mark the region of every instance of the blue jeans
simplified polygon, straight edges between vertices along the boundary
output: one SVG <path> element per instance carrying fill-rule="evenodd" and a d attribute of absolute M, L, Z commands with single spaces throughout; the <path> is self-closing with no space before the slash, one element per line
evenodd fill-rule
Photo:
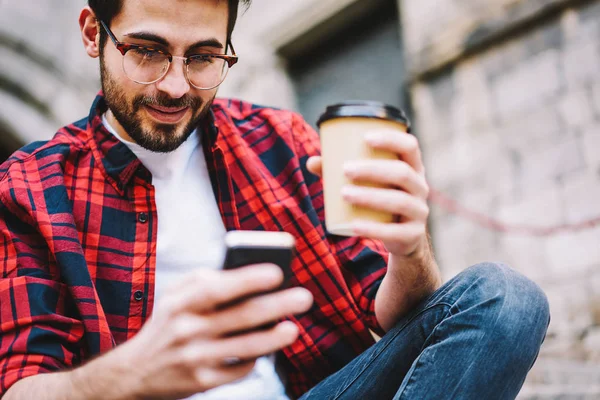
<path fill-rule="evenodd" d="M 549 306 L 545 295 L 536 284 L 504 265 L 486 263 L 469 268 L 447 283 L 403 318 L 378 342 L 346 366 L 317 385 L 304 395 L 300 400 L 349 399 L 369 400 L 432 399 L 514 399 L 520 391 L 527 374 L 536 359 L 549 323 Z"/>

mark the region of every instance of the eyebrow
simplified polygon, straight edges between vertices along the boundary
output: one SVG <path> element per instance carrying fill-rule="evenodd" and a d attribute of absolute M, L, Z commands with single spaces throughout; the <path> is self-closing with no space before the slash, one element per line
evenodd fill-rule
<path fill-rule="evenodd" d="M 155 34 L 147 32 L 134 32 L 132 33 L 124 34 L 124 36 L 129 38 L 148 41 L 154 42 L 162 45 L 169 48 L 169 42 L 164 38 Z M 220 41 L 215 38 L 208 38 L 210 39 L 201 40 L 195 43 L 187 48 L 186 52 L 199 47 L 211 47 L 219 49 L 223 49 L 224 45 Z"/>

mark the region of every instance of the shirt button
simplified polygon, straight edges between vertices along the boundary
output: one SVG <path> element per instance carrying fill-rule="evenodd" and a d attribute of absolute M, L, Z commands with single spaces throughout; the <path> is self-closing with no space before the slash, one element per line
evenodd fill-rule
<path fill-rule="evenodd" d="M 134 300 L 139 302 L 140 300 L 141 302 L 144 297 L 144 292 L 139 290 L 134 293 Z"/>
<path fill-rule="evenodd" d="M 144 212 L 140 212 L 138 216 L 138 221 L 143 224 L 147 223 L 148 221 L 148 214 Z"/>

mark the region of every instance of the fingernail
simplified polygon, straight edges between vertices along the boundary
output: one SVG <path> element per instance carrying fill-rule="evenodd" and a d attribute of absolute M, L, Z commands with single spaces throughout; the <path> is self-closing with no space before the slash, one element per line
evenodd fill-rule
<path fill-rule="evenodd" d="M 352 221 L 352 228 L 356 231 L 362 232 L 363 231 L 373 225 L 374 224 L 370 221 L 361 219 L 356 219 Z"/>
<path fill-rule="evenodd" d="M 343 168 L 344 172 L 347 176 L 351 176 L 355 175 L 358 171 L 358 169 L 356 165 L 350 164 L 345 164 Z"/>
<path fill-rule="evenodd" d="M 357 192 L 356 188 L 353 187 L 349 185 L 347 185 L 342 188 L 341 193 L 343 197 L 351 197 L 355 196 Z"/>
<path fill-rule="evenodd" d="M 289 333 L 289 334 L 294 336 L 298 334 L 299 330 L 295 323 L 291 321 L 284 321 L 278 324 L 276 329 L 280 331 L 280 332 L 284 332 Z"/>
<path fill-rule="evenodd" d="M 382 135 L 378 132 L 369 132 L 365 134 L 365 139 L 369 144 L 376 145 L 382 143 L 384 139 Z"/>
<path fill-rule="evenodd" d="M 274 264 L 261 264 L 258 266 L 259 272 L 263 277 L 263 279 L 272 280 L 280 279 L 282 272 L 280 268 Z"/>
<path fill-rule="evenodd" d="M 303 289 L 302 290 L 298 290 L 293 294 L 294 300 L 298 303 L 306 304 L 307 303 L 312 303 L 313 299 L 312 293 L 307 290 Z"/>

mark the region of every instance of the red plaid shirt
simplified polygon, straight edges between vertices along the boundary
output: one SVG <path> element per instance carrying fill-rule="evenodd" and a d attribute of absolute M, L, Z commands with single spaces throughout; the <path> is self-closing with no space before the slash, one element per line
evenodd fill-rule
<path fill-rule="evenodd" d="M 133 337 L 151 315 L 154 296 L 157 228 L 157 214 L 150 174 L 128 148 L 107 132 L 100 119 L 107 107 L 101 94 L 95 101 L 89 117 L 61 129 L 51 141 L 34 143 L 16 152 L 0 169 L 0 397 L 15 382 L 28 376 L 75 367 Z M 308 313 L 291 319 L 300 327 L 300 336 L 296 343 L 283 351 L 279 359 L 286 374 L 290 393 L 298 396 L 345 365 L 373 343 L 369 328 L 381 334 L 374 313 L 374 298 L 386 269 L 387 255 L 382 245 L 371 240 L 330 236 L 325 229 L 321 180 L 307 172 L 305 164 L 309 156 L 319 154 L 318 135 L 296 114 L 232 100 L 217 100 L 201 129 L 203 145 L 215 197 L 227 230 L 269 230 L 290 232 L 297 238 L 297 255 L 292 265 L 292 284 L 304 286 L 314 294 L 315 305 Z"/>

